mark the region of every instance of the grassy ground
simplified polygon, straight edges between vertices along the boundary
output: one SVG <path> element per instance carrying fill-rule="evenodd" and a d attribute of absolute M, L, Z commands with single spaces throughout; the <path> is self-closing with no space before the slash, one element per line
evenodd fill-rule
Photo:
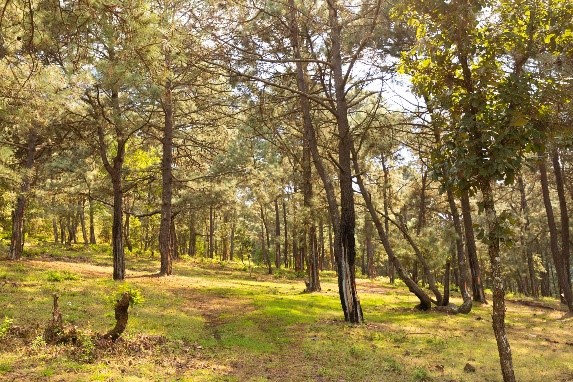
<path fill-rule="evenodd" d="M 322 278 L 323 292 L 312 294 L 301 293 L 304 283 L 285 270 L 271 277 L 256 269 L 251 273 L 243 264 L 193 261 L 178 261 L 174 267 L 176 275 L 168 278 L 154 277 L 160 265 L 152 259 L 129 257 L 126 283 L 113 282 L 108 252 L 105 247 L 65 249 L 47 246 L 29 251 L 27 259 L 17 262 L 0 259 L 0 381 L 397 381 L 501 381 L 495 343 L 491 327 L 491 306 L 476 306 L 469 315 L 452 316 L 437 312 L 422 313 L 412 309 L 417 301 L 403 288 L 377 281 L 359 280 L 358 285 L 367 324 L 359 326 L 348 325 L 343 320 L 333 273 Z M 573 318 L 561 311 L 556 301 L 543 301 L 543 305 L 554 308 L 530 307 L 515 298 L 508 305 L 507 323 L 518 381 L 573 381 Z M 125 335 L 112 346 L 91 341 L 93 333 L 104 333 L 113 326 L 113 296 L 125 288 L 139 291 L 146 300 L 130 309 L 130 320 Z M 47 346 L 42 340 L 42 331 L 51 316 L 52 295 L 55 291 L 60 297 L 60 308 L 66 321 L 78 327 L 80 334 L 77 345 Z M 475 372 L 463 371 L 467 363 L 475 367 Z"/>

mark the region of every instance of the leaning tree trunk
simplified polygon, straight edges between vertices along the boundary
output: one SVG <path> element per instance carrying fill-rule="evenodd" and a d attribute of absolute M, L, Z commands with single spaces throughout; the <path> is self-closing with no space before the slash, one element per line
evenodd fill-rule
<path fill-rule="evenodd" d="M 472 297 L 469 292 L 469 287 L 470 281 L 466 259 L 462 239 L 462 231 L 460 219 L 453 192 L 449 187 L 447 190 L 447 195 L 453 220 L 453 223 L 456 234 L 456 250 L 458 263 L 459 285 L 463 300 L 463 304 L 458 309 L 458 313 L 470 313 L 472 306 Z"/>
<path fill-rule="evenodd" d="M 172 175 L 173 153 L 173 103 L 172 96 L 171 81 L 167 80 L 165 87 L 165 93 L 163 98 L 164 128 L 162 142 L 162 160 L 161 164 L 162 182 L 161 213 L 161 217 L 159 235 L 159 249 L 161 261 L 160 271 L 160 275 L 165 276 L 172 274 L 172 265 L 173 249 L 171 242 L 172 198 L 173 179 Z"/>
<path fill-rule="evenodd" d="M 36 153 L 36 146 L 38 138 L 37 134 L 33 131 L 30 131 L 27 138 L 26 149 L 26 157 L 24 163 L 24 174 L 20 186 L 20 188 L 15 207 L 12 213 L 12 227 L 11 242 L 9 252 L 9 258 L 12 260 L 18 260 L 22 257 L 24 242 L 24 217 L 28 194 L 31 188 L 32 180 L 31 175 L 31 171 L 34 165 Z"/>
<path fill-rule="evenodd" d="M 480 266 L 477 254 L 477 249 L 475 240 L 469 195 L 468 190 L 463 190 L 461 197 L 462 215 L 465 237 L 466 248 L 471 276 L 473 295 L 474 302 L 487 303 L 485 295 Z"/>
<path fill-rule="evenodd" d="M 503 378 L 504 382 L 515 382 L 515 377 L 513 369 L 511 348 L 506 334 L 505 325 L 505 295 L 501 261 L 499 230 L 499 222 L 496 213 L 492 187 L 489 180 L 481 180 L 480 185 L 483 207 L 486 219 L 488 252 L 490 260 L 493 289 L 493 307 L 492 324 L 497 344 Z"/>
<path fill-rule="evenodd" d="M 550 248 L 555 268 L 559 288 L 563 298 L 567 305 L 570 312 L 573 312 L 573 295 L 570 283 L 567 276 L 567 272 L 564 267 L 564 263 L 558 245 L 558 235 L 550 195 L 545 156 L 544 151 L 538 154 L 538 166 L 540 174 L 542 193 L 546 214 L 550 239 Z"/>
<path fill-rule="evenodd" d="M 367 209 L 373 222 L 383 246 L 391 263 L 399 278 L 405 283 L 408 288 L 420 301 L 419 308 L 422 310 L 431 310 L 432 300 L 408 274 L 395 254 L 391 245 L 387 234 L 382 223 L 369 193 L 364 184 L 358 164 L 356 152 L 354 152 L 354 166 L 358 185 Z"/>

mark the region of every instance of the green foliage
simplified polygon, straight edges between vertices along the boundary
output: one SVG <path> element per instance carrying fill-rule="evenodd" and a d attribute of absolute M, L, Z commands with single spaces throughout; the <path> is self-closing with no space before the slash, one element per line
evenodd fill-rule
<path fill-rule="evenodd" d="M 418 367 L 414 369 L 413 376 L 413 381 L 420 382 L 427 382 L 432 380 L 432 379 L 429 373 L 426 368 L 420 367 Z"/>
<path fill-rule="evenodd" d="M 95 352 L 96 348 L 91 336 L 88 334 L 83 332 L 79 332 L 78 338 L 76 346 L 79 348 L 78 361 L 82 362 L 89 363 L 93 362 L 95 358 Z"/>
<path fill-rule="evenodd" d="M 107 299 L 109 303 L 113 305 L 119 300 L 120 300 L 124 293 L 128 293 L 129 295 L 130 306 L 134 306 L 137 305 L 142 304 L 145 300 L 141 291 L 137 288 L 127 283 L 123 283 L 117 287 L 115 291 L 108 295 Z"/>
<path fill-rule="evenodd" d="M 80 276 L 72 272 L 63 270 L 65 271 L 48 271 L 46 277 L 47 281 L 52 282 L 58 282 L 70 280 L 79 280 Z"/>
<path fill-rule="evenodd" d="M 0 325 L 0 340 L 4 338 L 10 329 L 14 321 L 10 318 L 5 316 L 1 324 Z"/>

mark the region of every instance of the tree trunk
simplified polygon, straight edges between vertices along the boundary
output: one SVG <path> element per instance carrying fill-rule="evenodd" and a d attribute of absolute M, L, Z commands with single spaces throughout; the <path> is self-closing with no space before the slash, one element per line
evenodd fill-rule
<path fill-rule="evenodd" d="M 560 162 L 559 152 L 556 145 L 552 150 L 551 154 L 555 177 L 557 193 L 558 195 L 561 222 L 561 254 L 563 262 L 563 266 L 566 272 L 568 288 L 571 289 L 571 279 L 570 256 L 570 225 L 564 186 L 563 173 Z M 573 307 L 573 301 L 568 305 Z M 572 301 L 573 299 L 573 293 L 572 295 Z"/>
<path fill-rule="evenodd" d="M 354 275 L 354 260 L 355 255 L 354 242 L 352 176 L 348 171 L 350 167 L 350 148 L 351 138 L 348 130 L 345 134 L 340 134 L 339 146 L 339 157 L 347 154 L 346 163 L 339 163 L 342 167 L 339 175 L 342 193 L 341 200 L 342 211 L 338 211 L 337 201 L 332 180 L 326 170 L 318 150 L 318 144 L 315 130 L 312 123 L 310 101 L 308 97 L 308 88 L 306 83 L 299 40 L 299 30 L 297 18 L 297 11 L 294 0 L 289 0 L 289 5 L 291 9 L 291 41 L 296 62 L 296 69 L 297 87 L 301 94 L 299 98 L 303 117 L 303 124 L 309 133 L 309 142 L 313 163 L 323 183 L 327 198 L 329 214 L 332 222 L 334 237 L 334 256 L 337 261 L 339 293 L 342 308 L 345 316 L 345 320 L 354 323 L 362 323 L 362 311 L 356 290 Z M 340 30 L 336 8 L 335 4 L 329 3 L 329 19 L 331 28 L 332 54 L 332 63 L 335 68 L 335 79 L 337 99 L 337 120 L 340 132 L 340 127 L 348 129 L 347 110 L 342 73 L 342 66 L 340 52 Z M 348 194 L 350 190 L 350 201 Z"/>
<path fill-rule="evenodd" d="M 520 191 L 520 211 L 524 222 L 522 225 L 520 238 L 523 255 L 527 262 L 527 266 L 529 277 L 529 284 L 532 297 L 539 298 L 539 290 L 536 273 L 534 267 L 534 262 L 533 255 L 527 236 L 529 232 L 530 221 L 529 216 L 530 211 L 527 202 L 524 183 L 522 175 L 520 173 L 517 178 L 519 193 Z"/>
<path fill-rule="evenodd" d="M 131 240 L 131 235 L 130 226 L 131 216 L 130 212 L 125 214 L 124 231 L 123 230 L 124 237 L 124 241 L 125 245 L 129 251 L 130 252 L 134 251 L 133 250 Z"/>
<path fill-rule="evenodd" d="M 115 342 L 119 338 L 126 328 L 128 320 L 128 311 L 130 300 L 130 295 L 128 292 L 124 292 L 120 299 L 116 303 L 114 308 L 115 312 L 115 316 L 116 322 L 114 328 L 104 335 L 103 338 L 110 339 Z"/>
<path fill-rule="evenodd" d="M 58 221 L 57 223 L 57 217 L 53 217 L 52 220 L 52 227 L 54 238 L 54 243 L 58 244 L 59 242 Z"/>
<path fill-rule="evenodd" d="M 379 237 L 388 256 L 389 260 L 393 265 L 400 279 L 405 283 L 408 288 L 420 301 L 419 308 L 423 310 L 427 310 L 431 309 L 432 300 L 430 298 L 409 276 L 398 259 L 395 255 L 386 232 L 377 212 L 370 195 L 365 187 L 358 164 L 356 152 L 353 149 L 354 161 L 354 166 L 358 185 L 367 209 L 377 231 Z"/>
<path fill-rule="evenodd" d="M 283 256 L 284 264 L 285 268 L 288 268 L 289 263 L 288 258 L 289 258 L 288 253 L 288 234 L 287 213 L 287 208 L 285 199 L 283 198 L 282 202 L 283 216 L 284 235 Z"/>
<path fill-rule="evenodd" d="M 562 254 L 559 252 L 558 241 L 558 236 L 550 195 L 546 164 L 545 153 L 541 152 L 538 156 L 538 166 L 540 173 L 540 178 L 541 182 L 543 199 L 546 212 L 547 219 L 550 238 L 550 248 L 557 277 L 558 285 L 560 290 L 559 292 L 567 305 L 570 312 L 573 312 L 573 295 L 570 283 L 567 275 L 567 271 L 564 267 L 565 263 L 562 258 Z"/>
<path fill-rule="evenodd" d="M 281 265 L 281 252 L 280 239 L 281 235 L 280 222 L 280 215 L 279 211 L 278 198 L 275 198 L 274 202 L 275 214 L 275 230 L 274 234 L 275 252 L 275 266 L 278 270 Z"/>
<path fill-rule="evenodd" d="M 460 219 L 453 192 L 449 187 L 447 193 L 448 200 L 453 221 L 454 228 L 456 233 L 456 251 L 458 263 L 459 285 L 463 300 L 463 304 L 458 308 L 458 312 L 466 314 L 470 312 L 472 307 L 472 297 L 469 292 L 470 280 L 462 239 L 462 229 Z"/>
<path fill-rule="evenodd" d="M 443 295 L 442 304 L 443 306 L 447 306 L 449 304 L 450 294 L 450 276 L 451 260 L 447 259 L 445 267 L 444 278 L 443 284 L 444 286 L 444 291 Z"/>
<path fill-rule="evenodd" d="M 466 248 L 471 276 L 473 295 L 473 301 L 482 303 L 486 305 L 487 301 L 485 295 L 480 266 L 477 254 L 477 250 L 474 233 L 469 194 L 467 190 L 463 190 L 461 197 L 462 214 L 465 238 Z"/>
<path fill-rule="evenodd" d="M 389 236 L 389 226 L 390 194 L 389 190 L 390 188 L 390 178 L 389 169 L 387 165 L 384 157 L 383 156 L 381 162 L 384 176 L 383 195 L 384 224 L 385 234 Z M 394 285 L 395 277 L 394 266 L 389 256 L 387 254 L 387 261 L 388 275 L 390 283 Z"/>
<path fill-rule="evenodd" d="M 90 195 L 88 198 L 89 208 L 89 233 L 90 237 L 89 242 L 91 244 L 96 244 L 95 228 L 94 219 L 95 214 L 94 207 L 93 203 L 94 203 L 93 199 Z"/>
<path fill-rule="evenodd" d="M 79 220 L 80 224 L 82 233 L 82 237 L 85 245 L 87 246 L 89 243 L 86 227 L 85 220 L 85 199 L 83 198 L 78 201 Z"/>
<path fill-rule="evenodd" d="M 189 224 L 188 228 L 189 232 L 189 237 L 188 252 L 187 252 L 190 257 L 194 257 L 196 254 L 196 239 L 197 233 L 195 223 L 195 219 L 192 213 L 190 211 L 189 218 Z"/>
<path fill-rule="evenodd" d="M 483 200 L 482 201 L 486 219 L 487 231 L 487 243 L 492 275 L 493 307 L 492 324 L 497 344 L 500 361 L 504 382 L 515 382 L 515 377 L 513 369 L 511 348 L 505 330 L 505 295 L 501 260 L 499 230 L 499 224 L 495 208 L 495 204 L 491 184 L 489 180 L 481 180 L 479 185 Z"/>
<path fill-rule="evenodd" d="M 235 243 L 236 219 L 235 220 L 236 216 L 234 213 L 233 218 L 233 219 L 231 223 L 230 242 L 230 249 L 229 256 L 231 261 L 233 261 L 235 256 Z"/>
<path fill-rule="evenodd" d="M 123 192 L 121 184 L 121 175 L 116 173 L 112 175 L 112 181 L 114 198 L 113 209 L 112 236 L 113 269 L 113 280 L 123 280 L 125 276 L 124 247 L 123 238 Z"/>
<path fill-rule="evenodd" d="M 9 252 L 9 259 L 14 260 L 18 260 L 22 257 L 24 244 L 24 222 L 25 210 L 27 202 L 28 193 L 30 192 L 32 182 L 31 175 L 31 171 L 34 165 L 35 160 L 36 148 L 38 137 L 35 131 L 30 131 L 27 138 L 26 147 L 26 157 L 24 163 L 24 175 L 21 182 L 19 192 L 14 210 L 12 212 L 12 225 L 11 242 Z"/>
<path fill-rule="evenodd" d="M 175 215 L 172 214 L 171 218 L 170 227 L 170 244 L 172 251 L 172 259 L 178 259 L 179 257 L 179 251 L 177 235 L 176 227 L 175 222 Z"/>
<path fill-rule="evenodd" d="M 365 218 L 365 237 L 366 259 L 367 259 L 366 263 L 366 267 L 368 278 L 373 279 L 377 277 L 376 272 L 374 254 L 374 244 L 372 239 L 373 233 L 372 220 Z"/>
<path fill-rule="evenodd" d="M 164 117 L 164 125 L 162 141 L 162 156 L 161 167 L 162 183 L 161 206 L 161 216 L 159 234 L 159 249 L 161 262 L 160 269 L 160 275 L 167 276 L 172 274 L 172 266 L 173 250 L 171 238 L 172 204 L 172 199 L 173 179 L 172 175 L 173 157 L 173 131 L 174 123 L 173 119 L 174 115 L 173 109 L 172 88 L 171 80 L 166 81 L 162 105 Z"/>
<path fill-rule="evenodd" d="M 214 214 L 214 210 L 212 205 L 210 205 L 209 208 L 209 236 L 208 240 L 209 246 L 209 258 L 213 259 L 214 257 L 214 237 L 215 225 L 214 221 L 215 219 Z"/>
<path fill-rule="evenodd" d="M 268 245 L 269 244 L 268 239 L 268 228 L 262 204 L 261 203 L 260 210 L 260 214 L 262 223 L 261 230 L 261 242 L 263 257 L 264 261 L 268 268 L 268 274 L 272 274 L 272 267 L 271 262 Z"/>
<path fill-rule="evenodd" d="M 351 161 L 352 138 L 348 116 L 348 109 L 341 51 L 342 36 L 341 35 L 342 27 L 339 21 L 338 9 L 339 7 L 335 0 L 327 0 L 329 15 L 330 39 L 331 45 L 330 58 L 334 87 L 336 109 L 335 114 L 338 131 L 338 160 L 340 199 L 340 228 L 337 245 L 341 248 L 340 255 L 337 260 L 339 290 L 347 321 L 354 323 L 362 323 L 363 316 L 359 298 L 356 290 L 355 275 L 355 261 L 356 257 L 355 238 L 355 212 L 352 168 Z"/>

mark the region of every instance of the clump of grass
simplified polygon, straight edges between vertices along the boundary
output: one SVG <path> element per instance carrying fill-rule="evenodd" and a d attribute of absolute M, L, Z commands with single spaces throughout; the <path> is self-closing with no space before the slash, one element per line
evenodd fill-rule
<path fill-rule="evenodd" d="M 67 271 L 63 270 L 65 271 L 48 271 L 47 274 L 47 281 L 52 282 L 59 282 L 69 280 L 78 280 L 80 279 L 79 275 L 76 274 L 72 272 Z"/>
<path fill-rule="evenodd" d="M 397 373 L 402 371 L 403 370 L 403 366 L 397 361 L 393 358 L 392 357 L 388 357 L 384 359 L 384 363 L 383 370 Z"/>
<path fill-rule="evenodd" d="M 5 337 L 13 323 L 13 319 L 6 317 L 5 316 L 1 324 L 0 325 L 0 340 Z"/>
<path fill-rule="evenodd" d="M 413 380 L 417 382 L 424 382 L 431 381 L 432 379 L 429 373 L 425 368 L 422 367 L 418 367 L 414 369 L 413 376 Z"/>

